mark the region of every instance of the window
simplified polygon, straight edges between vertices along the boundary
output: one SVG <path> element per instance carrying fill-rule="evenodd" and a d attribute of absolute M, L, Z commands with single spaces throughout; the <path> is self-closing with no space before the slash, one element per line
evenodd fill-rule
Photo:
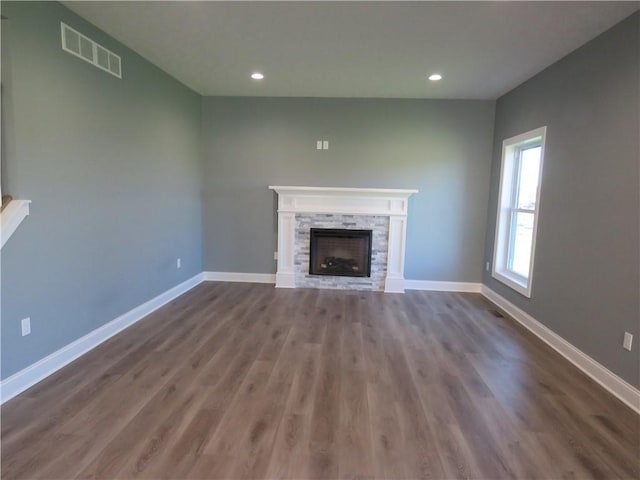
<path fill-rule="evenodd" d="M 531 297 L 531 292 L 541 180 L 543 164 L 546 127 L 542 127 L 503 141 L 501 174 L 492 276 L 527 297 Z"/>

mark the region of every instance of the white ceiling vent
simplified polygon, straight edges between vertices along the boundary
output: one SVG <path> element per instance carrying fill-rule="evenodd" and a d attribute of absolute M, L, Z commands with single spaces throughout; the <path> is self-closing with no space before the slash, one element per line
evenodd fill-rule
<path fill-rule="evenodd" d="M 72 54 L 119 78 L 122 78 L 121 69 L 121 58 L 117 55 L 62 22 L 61 23 L 61 31 L 62 49 Z"/>

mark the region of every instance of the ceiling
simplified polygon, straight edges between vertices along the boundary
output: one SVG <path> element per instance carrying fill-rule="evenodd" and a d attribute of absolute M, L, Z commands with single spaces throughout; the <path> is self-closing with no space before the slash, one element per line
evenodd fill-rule
<path fill-rule="evenodd" d="M 203 95 L 430 98 L 495 99 L 639 9 L 640 2 L 438 2 L 165 2 L 133 1 L 129 2 L 67 1 L 66 6 L 105 31 L 177 79 Z M 429 82 L 426 77 L 436 71 L 444 76 L 440 82 Z M 264 81 L 250 80 L 253 71 L 265 73 Z"/>

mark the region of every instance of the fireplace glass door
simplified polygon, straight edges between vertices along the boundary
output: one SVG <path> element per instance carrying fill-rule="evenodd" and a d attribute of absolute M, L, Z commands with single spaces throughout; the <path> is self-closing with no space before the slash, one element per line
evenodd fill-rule
<path fill-rule="evenodd" d="M 372 230 L 327 229 L 311 228 L 309 274 L 316 275 L 349 276 L 358 277 L 371 277 L 371 256 Z"/>

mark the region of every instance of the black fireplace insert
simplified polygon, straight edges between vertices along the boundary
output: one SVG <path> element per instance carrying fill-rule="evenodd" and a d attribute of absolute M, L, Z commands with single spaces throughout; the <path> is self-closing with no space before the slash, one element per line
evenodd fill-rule
<path fill-rule="evenodd" d="M 311 228 L 309 274 L 316 275 L 346 276 L 359 277 L 371 277 L 371 262 L 372 230 L 329 229 Z"/>

